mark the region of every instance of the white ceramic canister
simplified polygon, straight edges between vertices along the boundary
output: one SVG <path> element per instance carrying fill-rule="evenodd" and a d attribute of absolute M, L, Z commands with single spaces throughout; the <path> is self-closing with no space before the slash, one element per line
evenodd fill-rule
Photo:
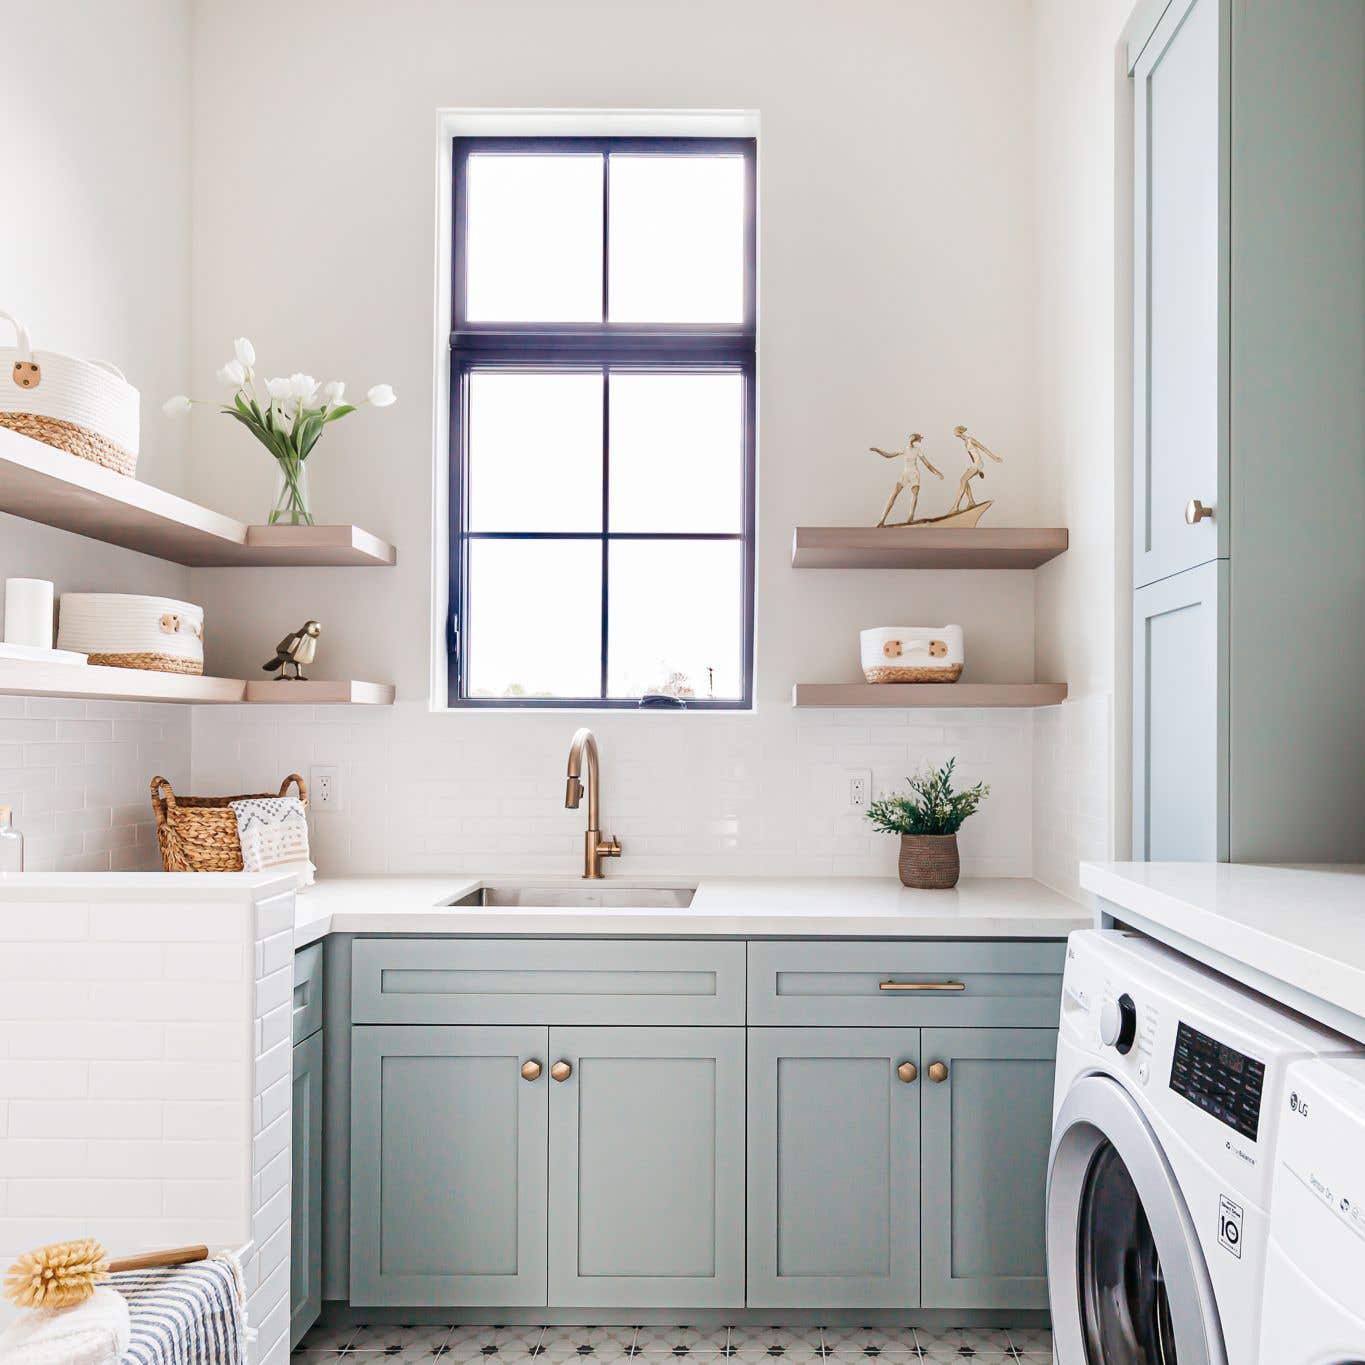
<path fill-rule="evenodd" d="M 4 640 L 6 644 L 22 646 L 40 650 L 50 650 L 53 643 L 54 585 L 51 581 L 27 578 L 10 578 L 5 581 L 4 606 Z"/>
<path fill-rule="evenodd" d="M 958 624 L 932 627 L 925 626 L 879 627 L 860 631 L 861 665 L 865 679 L 870 683 L 954 682 L 960 678 L 965 663 L 963 630 Z"/>

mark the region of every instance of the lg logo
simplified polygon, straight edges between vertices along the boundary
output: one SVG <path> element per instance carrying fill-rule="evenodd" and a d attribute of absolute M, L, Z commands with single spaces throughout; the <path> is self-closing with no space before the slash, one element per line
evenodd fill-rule
<path fill-rule="evenodd" d="M 1291 1092 L 1289 1099 L 1289 1106 L 1292 1111 L 1305 1119 L 1308 1115 L 1309 1110 L 1308 1101 L 1300 1099 L 1297 1092 Z"/>

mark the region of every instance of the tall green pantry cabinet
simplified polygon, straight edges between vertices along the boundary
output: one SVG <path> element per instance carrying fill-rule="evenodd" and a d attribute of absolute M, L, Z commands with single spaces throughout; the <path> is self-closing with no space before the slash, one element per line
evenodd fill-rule
<path fill-rule="evenodd" d="M 1151 0 L 1134 20 L 1128 49 L 1134 103 L 1133 686 L 1133 851 L 1137 859 L 1358 861 L 1365 856 L 1365 737 L 1360 722 L 1359 681 L 1365 668 L 1365 543 L 1359 525 L 1365 489 L 1365 7 L 1359 0 Z"/>

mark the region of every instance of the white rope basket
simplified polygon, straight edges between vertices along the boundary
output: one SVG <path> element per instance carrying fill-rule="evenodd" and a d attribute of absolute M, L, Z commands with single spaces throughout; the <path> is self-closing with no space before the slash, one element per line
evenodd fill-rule
<path fill-rule="evenodd" d="M 12 347 L 0 347 L 0 424 L 70 453 L 131 476 L 135 471 L 139 447 L 139 393 L 115 366 L 105 361 L 89 361 L 57 352 L 32 350 L 27 330 L 17 319 L 0 309 L 0 319 L 13 325 L 18 343 Z"/>

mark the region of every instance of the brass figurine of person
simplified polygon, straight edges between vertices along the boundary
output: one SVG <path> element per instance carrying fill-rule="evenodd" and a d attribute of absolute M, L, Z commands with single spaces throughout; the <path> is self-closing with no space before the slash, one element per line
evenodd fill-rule
<path fill-rule="evenodd" d="M 957 498 L 952 509 L 953 513 L 963 508 L 965 498 L 967 507 L 976 506 L 976 501 L 969 486 L 973 478 L 985 478 L 983 455 L 998 463 L 1003 463 L 1003 459 L 997 455 L 977 439 L 968 435 L 966 425 L 959 425 L 954 428 L 954 435 L 963 442 L 969 464 L 960 479 Z"/>
<path fill-rule="evenodd" d="M 923 438 L 922 433 L 911 433 L 906 447 L 901 450 L 889 451 L 876 447 L 868 448 L 887 460 L 902 458 L 904 462 L 899 478 L 877 525 L 882 528 L 888 524 L 888 518 L 901 492 L 909 487 L 911 495 L 911 505 L 908 519 L 902 524 L 909 525 L 914 523 L 921 483 L 920 468 L 921 464 L 941 480 L 944 476 L 931 462 L 920 448 Z"/>

